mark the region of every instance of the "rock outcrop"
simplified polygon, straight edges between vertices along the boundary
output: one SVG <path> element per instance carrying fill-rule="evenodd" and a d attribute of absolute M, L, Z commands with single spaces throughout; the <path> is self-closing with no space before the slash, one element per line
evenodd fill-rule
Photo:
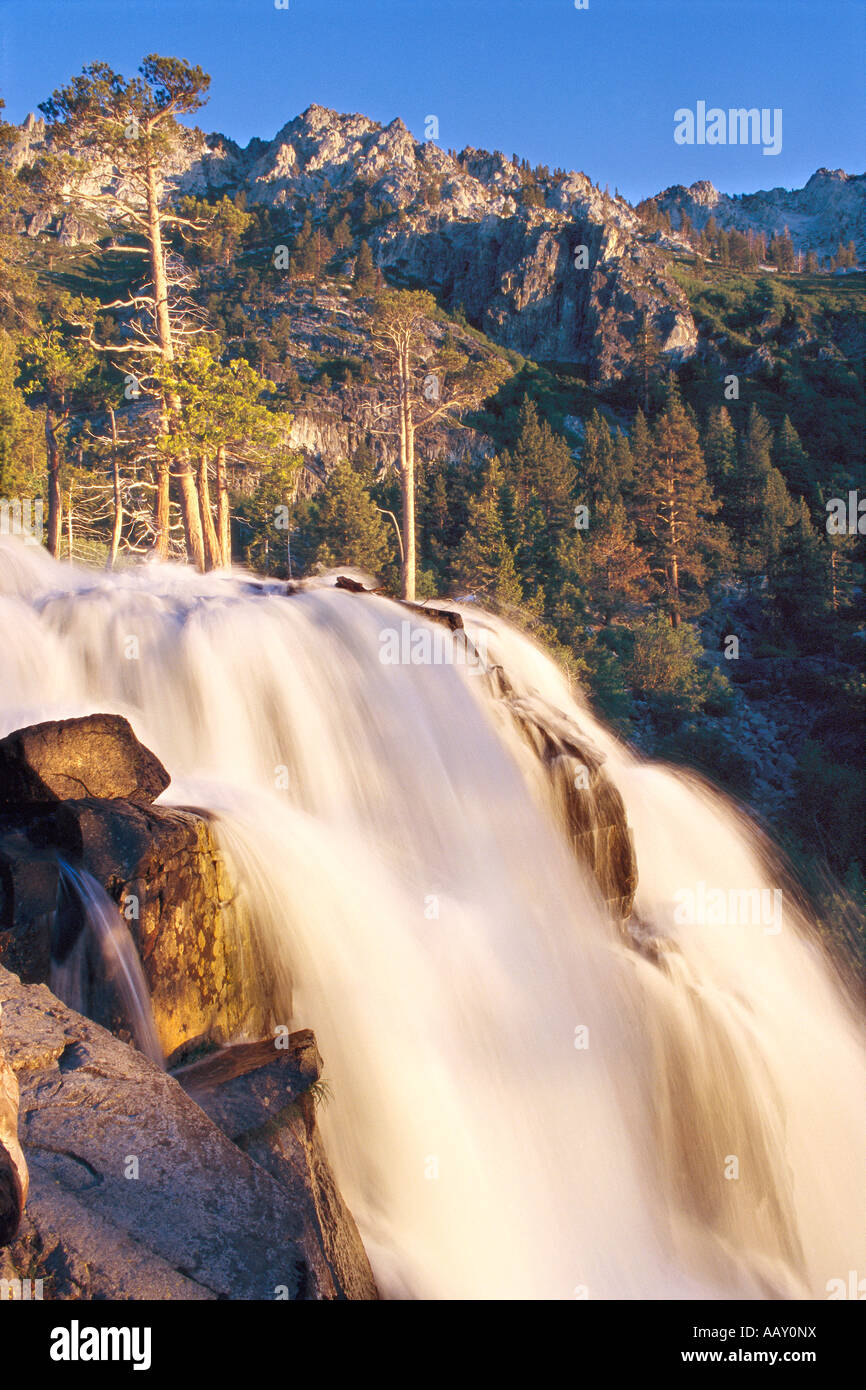
<path fill-rule="evenodd" d="M 316 1124 L 315 1103 L 325 1092 L 313 1034 L 288 1035 L 292 983 L 258 953 L 255 926 L 240 903 L 206 815 L 148 804 L 169 778 L 124 720 L 96 715 L 17 731 L 2 742 L 0 773 L 5 793 L 0 810 L 0 1005 L 5 1005 L 0 1056 L 0 1244 L 13 1240 L 27 1192 L 26 1149 L 31 1173 L 31 1197 L 21 1232 L 0 1268 L 2 1279 L 38 1278 L 58 1298 L 375 1298 L 375 1286 L 358 1232 L 334 1181 Z M 160 1047 L 172 1063 L 200 1055 L 171 1078 L 130 1045 L 135 1024 L 114 986 L 101 935 L 91 922 L 94 901 L 127 951 L 137 950 Z M 85 981 L 78 1012 L 56 998 L 46 984 Z M 79 966 L 71 977 L 67 965 L 76 952 Z M 239 1037 L 259 1041 L 225 1047 Z"/>
<path fill-rule="evenodd" d="M 291 1015 L 291 985 L 288 977 L 262 968 L 255 930 L 231 882 L 209 818 L 199 812 L 156 807 L 147 803 L 169 784 L 163 765 L 137 740 L 126 719 L 98 714 L 16 731 L 0 743 L 0 961 L 29 983 L 51 982 L 53 970 L 66 959 L 86 928 L 81 903 L 61 878 L 62 861 L 90 874 L 117 906 L 141 958 L 160 1044 L 170 1060 L 203 1045 L 221 1044 L 237 1036 L 259 1037 Z M 89 943 L 88 996 L 80 1002 L 89 1016 L 126 1038 L 132 1035 L 116 994 L 106 983 L 95 943 Z"/>
<path fill-rule="evenodd" d="M 155 755 L 137 740 L 128 721 L 119 715 L 94 714 L 80 718 L 46 722 L 13 732 L 0 741 L 0 810 L 36 802 L 54 802 L 86 798 L 121 799 L 146 804 L 154 801 L 169 784 L 170 777 Z"/>
<path fill-rule="evenodd" d="M 673 280 L 636 213 L 625 200 L 600 191 L 584 173 L 536 169 L 502 154 L 467 148 L 458 155 L 428 140 L 417 141 L 399 118 L 384 126 L 358 114 L 342 114 L 314 104 L 280 130 L 272 141 L 253 140 L 244 151 L 226 138 L 190 131 L 164 171 L 167 185 L 180 195 L 243 191 L 251 204 L 262 204 L 294 219 L 298 198 L 325 208 L 329 198 L 349 192 L 380 210 L 375 222 L 364 230 L 378 265 L 400 280 L 421 284 L 437 293 L 448 308 L 460 309 L 495 342 L 530 357 L 578 364 L 597 380 L 615 379 L 631 368 L 636 330 L 646 314 L 673 361 L 690 356 L 698 339 L 685 296 Z M 22 134 L 12 158 L 17 169 L 38 160 L 45 149 L 45 124 L 35 121 Z M 55 228 L 65 240 L 93 239 L 100 229 L 74 225 L 67 215 Z M 115 178 L 109 166 L 92 166 L 84 190 L 96 195 Z M 26 228 L 32 236 L 53 225 L 48 214 L 42 214 Z"/>
<path fill-rule="evenodd" d="M 488 677 L 495 700 L 508 715 L 544 769 L 547 790 L 572 843 L 575 855 L 591 873 L 614 920 L 625 922 L 630 915 L 638 884 L 637 863 L 633 840 L 622 796 L 604 771 L 604 756 L 574 723 L 535 694 L 529 698 L 515 690 L 502 666 L 493 666 Z"/>
<path fill-rule="evenodd" d="M 325 1208 L 321 1195 L 322 1177 L 293 1129 L 291 1183 L 280 1180 L 229 1138 L 175 1080 L 102 1028 L 67 1008 L 43 986 L 26 986 L 0 966 L 5 1051 L 21 1087 L 20 1137 L 30 1165 L 31 1192 L 21 1229 L 0 1267 L 2 1277 L 43 1279 L 43 1297 L 85 1299 L 109 1298 L 276 1299 L 376 1298 L 375 1284 L 351 1218 L 339 1198 Z M 296 1107 L 298 1132 L 315 1132 L 313 1101 L 307 1100 L 312 1072 L 309 1035 L 304 1035 L 282 1062 L 282 1086 L 271 1080 L 273 1103 Z M 262 1126 L 267 1124 L 268 1109 L 262 1104 Z"/>
<path fill-rule="evenodd" d="M 658 194 L 653 200 L 662 211 L 668 213 L 675 228 L 679 227 L 684 213 L 697 230 L 702 230 L 711 216 L 722 229 L 762 233 L 768 238 L 788 230 L 796 251 L 813 250 L 821 256 L 834 256 L 840 243 L 854 241 L 861 263 L 866 262 L 866 174 L 850 175 L 841 170 L 821 168 L 812 175 L 802 189 L 789 190 L 780 187 L 738 195 L 722 194 L 705 179 L 687 187 L 676 185 Z"/>
<path fill-rule="evenodd" d="M 2 1032 L 2 1005 L 0 1005 L 0 1247 L 9 1244 L 17 1233 L 27 1197 L 29 1177 L 23 1153 L 18 1138 L 19 1088 L 15 1073 L 4 1055 Z"/>

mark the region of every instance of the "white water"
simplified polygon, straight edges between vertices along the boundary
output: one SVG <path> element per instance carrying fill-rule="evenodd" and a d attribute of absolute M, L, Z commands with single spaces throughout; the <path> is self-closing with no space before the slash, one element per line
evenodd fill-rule
<path fill-rule="evenodd" d="M 113 988 L 137 1047 L 159 1067 L 164 1066 L 164 1057 L 157 1033 L 143 970 L 136 948 L 116 905 L 99 882 L 88 872 L 61 861 L 60 876 L 64 888 L 79 900 L 86 926 L 63 961 L 52 962 L 50 985 L 56 995 L 76 1010 L 86 1013 L 89 988 L 87 950 L 90 936 L 102 978 Z"/>
<path fill-rule="evenodd" d="M 866 1268 L 866 1135 L 862 1113 L 866 1064 L 861 1027 L 787 899 L 780 933 L 761 925 L 679 925 L 673 912 L 678 890 L 781 886 L 749 827 L 729 804 L 670 771 L 636 761 L 585 712 L 546 657 L 500 623 L 466 615 L 524 698 L 558 710 L 603 749 L 635 833 L 640 875 L 636 930 L 655 942 L 646 952 L 610 922 L 542 796 L 537 768 L 479 676 L 452 666 L 382 665 L 381 629 L 400 627 L 407 611 L 382 599 L 318 588 L 287 598 L 233 578 L 153 566 L 110 577 L 55 565 L 39 551 L 0 549 L 0 734 L 38 720 L 104 710 L 124 713 L 173 774 L 164 802 L 206 806 L 220 815 L 220 838 L 246 888 L 277 970 L 292 969 L 295 1026 L 315 1028 L 333 1098 L 320 1114 L 329 1152 L 385 1294 L 442 1297 L 826 1297 L 827 1281 Z M 574 1047 L 578 1028 L 588 1029 L 588 1048 Z"/>

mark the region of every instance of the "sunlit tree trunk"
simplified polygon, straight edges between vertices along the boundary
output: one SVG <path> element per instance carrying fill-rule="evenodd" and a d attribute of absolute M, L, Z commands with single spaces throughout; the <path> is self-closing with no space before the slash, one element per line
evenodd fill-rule
<path fill-rule="evenodd" d="M 122 533 L 123 519 L 123 511 L 119 464 L 117 453 L 117 435 L 115 413 L 110 406 L 108 410 L 111 428 L 112 450 L 113 520 L 113 524 L 109 556 L 107 563 L 107 568 L 112 569 L 116 563 Z"/>
<path fill-rule="evenodd" d="M 224 567 L 230 567 L 232 558 L 231 551 L 230 514 L 225 451 L 225 446 L 221 444 L 217 447 L 216 464 L 216 479 L 218 499 L 218 527 L 221 562 Z"/>
<path fill-rule="evenodd" d="M 45 424 L 46 455 L 48 482 L 48 501 L 47 546 L 49 553 L 57 559 L 60 543 L 62 505 L 61 497 L 59 449 L 56 436 L 56 423 L 54 413 L 50 407 L 46 409 Z"/>
<path fill-rule="evenodd" d="M 177 461 L 176 477 L 179 485 L 180 497 L 187 553 L 199 570 L 205 571 L 205 551 L 204 536 L 195 477 L 187 455 Z"/>
<path fill-rule="evenodd" d="M 197 475 L 197 486 L 199 506 L 203 524 L 205 555 L 208 569 L 218 568 L 221 563 L 220 547 L 211 507 L 209 491 L 207 454 L 203 451 L 199 455 Z"/>
<path fill-rule="evenodd" d="M 150 163 L 147 170 L 147 216 L 155 318 L 159 343 L 163 358 L 173 362 L 175 355 L 168 301 L 168 281 L 166 275 L 155 167 Z M 201 569 L 206 565 L 201 510 L 188 456 L 182 454 L 176 461 L 176 475 L 179 485 L 188 557 Z M 157 481 L 156 550 L 160 558 L 167 557 L 169 541 L 170 465 L 168 460 L 157 463 Z M 180 416 L 181 402 L 175 393 L 169 393 L 167 401 L 169 427 L 172 416 Z"/>

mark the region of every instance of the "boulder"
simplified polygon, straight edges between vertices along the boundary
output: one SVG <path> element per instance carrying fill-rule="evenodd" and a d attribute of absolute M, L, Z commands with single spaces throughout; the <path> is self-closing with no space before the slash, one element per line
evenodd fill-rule
<path fill-rule="evenodd" d="M 291 980 L 265 968 L 254 925 L 232 883 L 207 815 L 194 811 L 88 798 L 22 810 L 15 824 L 0 825 L 0 962 L 29 983 L 50 982 L 52 962 L 64 959 L 83 929 L 83 917 L 67 893 L 58 890 L 58 857 L 92 874 L 116 905 L 137 948 L 148 987 L 158 1037 L 165 1055 L 173 1062 L 207 1044 L 222 1044 L 239 1035 L 260 1037 L 291 1015 Z M 85 1013 L 124 1038 L 131 1036 L 114 992 L 105 988 L 98 960 L 94 959 L 87 999 L 74 1001 Z"/>
<path fill-rule="evenodd" d="M 128 721 L 120 716 L 99 713 L 68 720 L 47 722 L 19 729 L 0 741 L 0 808 L 85 798 L 124 799 L 148 805 L 169 785 L 170 776 L 155 755 L 138 741 Z"/>
<path fill-rule="evenodd" d="M 29 1179 L 25 1159 L 18 1140 L 19 1088 L 15 1073 L 3 1054 L 2 1035 L 0 1031 L 0 1247 L 9 1244 L 17 1233 L 27 1196 Z"/>
<path fill-rule="evenodd" d="M 282 1182 L 229 1139 L 174 1079 L 101 1027 L 64 1006 L 44 985 L 28 986 L 0 966 L 0 986 L 6 1054 L 20 1085 L 20 1138 L 29 1160 L 31 1188 L 26 1214 L 0 1274 L 44 1279 L 43 1297 L 59 1299 L 326 1299 L 376 1296 L 374 1281 L 350 1215 L 343 1204 L 327 1208 L 329 1221 L 345 1223 L 342 1231 L 321 1231 L 320 1176 L 310 1165 L 293 1168 L 291 1184 Z M 341 1270 L 326 1255 L 335 1241 L 345 1258 Z"/>
<path fill-rule="evenodd" d="M 307 1223 L 307 1248 L 316 1248 L 347 1298 L 364 1299 L 372 1297 L 367 1261 L 359 1235 L 333 1177 L 316 1122 L 316 1105 L 327 1101 L 327 1086 L 321 1083 L 322 1062 L 312 1031 L 307 1030 L 257 1043 L 233 1045 L 174 1072 L 175 1077 L 222 1130 L 316 1216 Z"/>

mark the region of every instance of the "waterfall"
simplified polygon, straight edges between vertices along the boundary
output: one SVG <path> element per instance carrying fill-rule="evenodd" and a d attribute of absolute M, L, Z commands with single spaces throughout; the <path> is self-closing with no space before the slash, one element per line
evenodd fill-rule
<path fill-rule="evenodd" d="M 866 1065 L 862 1023 L 767 844 L 736 806 L 696 778 L 638 759 L 595 719 L 552 661 L 512 628 L 467 605 L 459 611 L 485 666 L 505 670 L 518 704 L 597 747 L 628 812 L 640 876 L 633 914 L 625 924 L 613 919 L 571 843 L 533 753 L 481 670 L 431 640 L 406 651 L 388 635 L 433 631 L 423 616 L 376 595 L 346 593 L 324 582 L 287 597 L 282 585 L 153 564 L 107 576 L 56 564 L 43 554 L 13 544 L 0 549 L 0 622 L 3 681 L 0 734 L 39 720 L 102 711 L 124 713 L 173 775 L 162 803 L 206 807 L 273 962 L 294 978 L 294 1026 L 315 1029 L 331 1097 L 319 1114 L 329 1154 L 386 1296 L 529 1298 L 826 1297 L 827 1282 L 866 1267 L 866 1131 L 862 1111 Z"/>
<path fill-rule="evenodd" d="M 157 1035 L 147 985 L 136 948 L 116 906 L 96 879 L 87 871 L 60 861 L 60 890 L 75 899 L 80 911 L 83 927 L 60 960 L 56 956 L 52 961 L 50 985 L 54 993 L 72 1008 L 87 1015 L 91 981 L 91 972 L 88 948 L 93 947 L 100 982 L 104 980 L 114 992 L 137 1047 L 159 1067 L 164 1065 L 163 1052 Z"/>

